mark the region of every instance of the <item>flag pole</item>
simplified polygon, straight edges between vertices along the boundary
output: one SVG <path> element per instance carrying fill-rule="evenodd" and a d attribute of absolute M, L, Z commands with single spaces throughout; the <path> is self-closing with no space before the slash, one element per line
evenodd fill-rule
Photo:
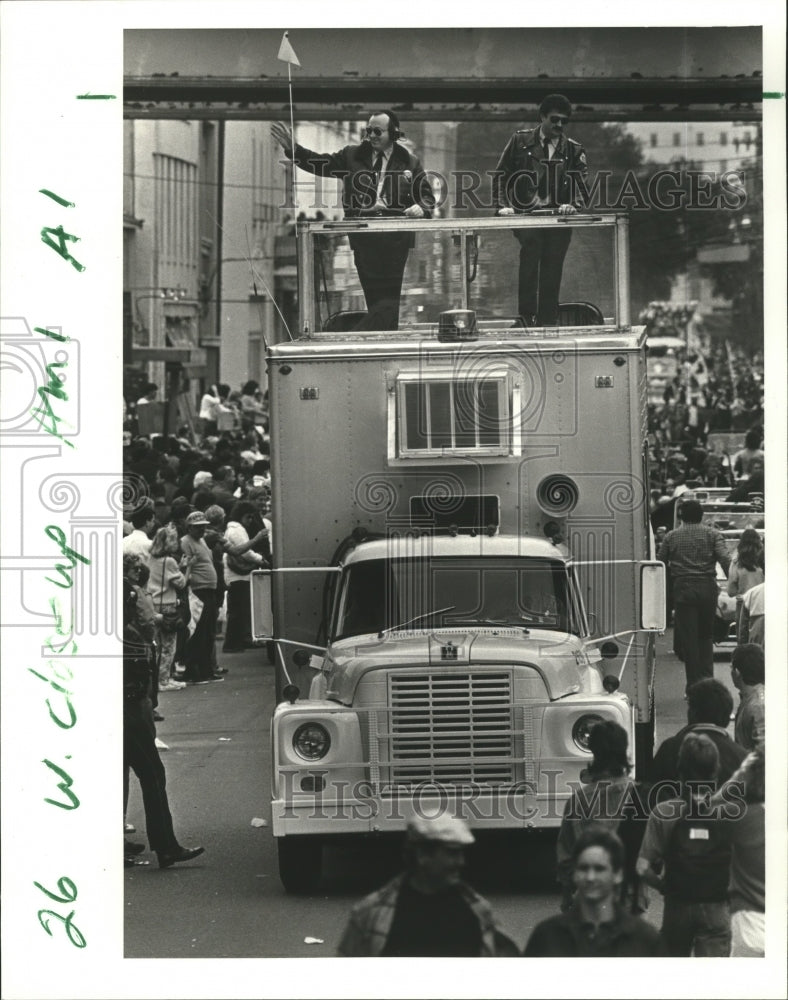
<path fill-rule="evenodd" d="M 294 127 L 294 115 L 291 70 L 291 64 L 288 60 L 288 84 L 291 134 L 293 145 L 291 152 L 291 183 L 292 201 L 294 214 L 297 218 L 296 181 L 296 173 L 295 150 L 296 145 Z M 294 220 L 294 229 L 297 241 L 298 233 L 297 220 Z"/>

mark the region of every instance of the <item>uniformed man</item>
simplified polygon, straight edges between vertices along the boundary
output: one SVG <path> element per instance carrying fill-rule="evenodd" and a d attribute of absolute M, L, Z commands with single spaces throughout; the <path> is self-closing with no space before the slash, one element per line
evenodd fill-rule
<path fill-rule="evenodd" d="M 563 134 L 573 112 L 569 100 L 561 94 L 550 94 L 539 105 L 540 124 L 537 128 L 520 130 L 514 133 L 500 157 L 493 183 L 493 193 L 498 215 L 524 214 L 540 209 L 553 209 L 560 215 L 576 214 L 576 179 L 585 179 L 588 171 L 585 151 L 581 144 Z M 564 260 L 571 240 L 571 227 L 515 230 L 514 235 L 520 244 L 518 312 L 527 325 L 548 326 L 557 324 L 560 287 Z"/>

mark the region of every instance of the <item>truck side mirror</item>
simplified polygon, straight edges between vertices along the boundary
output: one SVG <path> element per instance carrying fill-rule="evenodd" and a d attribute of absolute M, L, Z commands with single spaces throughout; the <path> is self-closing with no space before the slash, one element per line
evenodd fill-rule
<path fill-rule="evenodd" d="M 251 576 L 250 596 L 251 602 L 251 626 L 252 636 L 255 641 L 264 642 L 272 640 L 274 636 L 273 619 L 272 588 L 272 574 L 270 570 L 265 569 L 252 571 Z"/>
<path fill-rule="evenodd" d="M 666 627 L 666 573 L 664 563 L 657 561 L 641 563 L 640 612 L 641 630 L 663 632 Z"/>

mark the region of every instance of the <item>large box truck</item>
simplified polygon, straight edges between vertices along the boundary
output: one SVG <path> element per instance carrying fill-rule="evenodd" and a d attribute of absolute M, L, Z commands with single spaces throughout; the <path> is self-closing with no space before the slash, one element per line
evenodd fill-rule
<path fill-rule="evenodd" d="M 590 761 L 588 734 L 599 719 L 613 719 L 627 730 L 637 766 L 649 761 L 654 739 L 654 635 L 665 628 L 664 567 L 655 561 L 648 507 L 645 331 L 628 325 L 627 218 L 610 215 L 413 221 L 376 219 L 302 223 L 299 229 L 299 337 L 268 348 L 272 474 L 273 568 L 253 575 L 254 634 L 275 652 L 278 702 L 272 720 L 272 822 L 283 884 L 291 891 L 312 890 L 320 877 L 322 848 L 327 838 L 401 831 L 412 814 L 449 810 L 479 829 L 533 829 L 558 826 L 569 791 Z M 561 307 L 561 327 L 528 329 L 516 315 L 515 227 L 572 225 L 581 285 L 569 254 L 565 280 L 578 300 Z M 346 240 L 406 226 L 415 235 L 396 330 L 368 330 Z"/>

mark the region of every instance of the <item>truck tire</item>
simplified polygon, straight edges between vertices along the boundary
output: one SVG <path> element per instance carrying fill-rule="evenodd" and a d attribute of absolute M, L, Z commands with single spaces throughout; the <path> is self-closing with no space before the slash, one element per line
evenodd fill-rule
<path fill-rule="evenodd" d="M 647 722 L 635 724 L 635 776 L 637 780 L 644 781 L 648 779 L 654 754 L 655 728 L 655 713 L 652 699 L 650 718 Z"/>
<path fill-rule="evenodd" d="M 302 836 L 288 836 L 277 839 L 279 875 L 282 883 L 287 892 L 298 894 L 316 892 L 322 873 L 322 843 L 319 838 Z"/>

